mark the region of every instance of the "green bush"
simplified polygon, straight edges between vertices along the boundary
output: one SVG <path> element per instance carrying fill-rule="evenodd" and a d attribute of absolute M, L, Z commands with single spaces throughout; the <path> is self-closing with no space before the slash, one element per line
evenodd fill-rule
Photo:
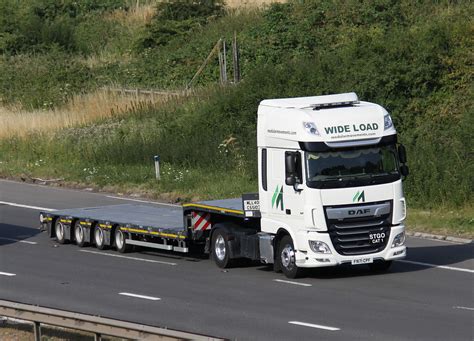
<path fill-rule="evenodd" d="M 366 0 L 332 1 L 314 0 L 275 4 L 264 11 L 231 13 L 222 13 L 218 2 L 209 2 L 212 7 L 197 6 L 203 12 L 195 11 L 197 2 L 171 2 L 162 4 L 157 15 L 141 34 L 133 35 L 130 29 L 113 22 L 97 22 L 101 12 L 90 12 L 87 16 L 71 15 L 60 12 L 50 15 L 54 20 L 40 30 L 34 29 L 40 22 L 29 20 L 29 27 L 22 26 L 0 14 L 0 19 L 6 28 L 0 36 L 0 48 L 4 51 L 12 46 L 40 46 L 47 41 L 53 45 L 37 54 L 0 59 L 0 92 L 9 101 L 19 100 L 32 106 L 41 106 L 45 99 L 53 105 L 63 101 L 60 91 L 66 81 L 74 92 L 112 81 L 135 87 L 181 87 L 187 83 L 219 38 L 231 39 L 235 30 L 241 49 L 242 82 L 238 86 L 210 88 L 197 96 L 158 108 L 146 105 L 135 107 L 126 119 L 63 131 L 52 140 L 39 136 L 28 141 L 0 141 L 0 150 L 21 162 L 46 155 L 58 164 L 69 163 L 76 167 L 96 165 L 118 169 L 149 166 L 153 155 L 160 154 L 163 160 L 178 168 L 211 169 L 224 173 L 236 172 L 253 185 L 256 181 L 256 111 L 259 101 L 266 98 L 315 95 L 354 91 L 364 100 L 379 103 L 391 112 L 402 143 L 408 147 L 411 174 L 407 179 L 405 188 L 410 204 L 424 207 L 459 206 L 472 203 L 473 174 L 472 149 L 473 110 L 472 105 L 472 5 L 466 2 Z M 128 61 L 115 60 L 91 69 L 84 67 L 64 50 L 93 54 L 104 49 L 122 50 L 128 43 L 140 46 Z M 35 32 L 56 31 L 51 23 L 62 24 L 73 28 L 73 46 L 66 46 L 63 36 L 52 34 L 45 38 Z M 217 60 L 213 59 L 198 80 L 198 85 L 210 85 L 218 80 Z M 92 39 L 97 31 L 104 38 L 102 46 Z"/>

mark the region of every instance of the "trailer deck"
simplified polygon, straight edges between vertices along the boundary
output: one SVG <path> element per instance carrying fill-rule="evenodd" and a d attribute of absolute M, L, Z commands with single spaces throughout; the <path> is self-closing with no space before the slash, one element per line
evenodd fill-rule
<path fill-rule="evenodd" d="M 41 212 L 42 215 L 46 217 L 46 221 L 51 223 L 54 219 L 60 219 L 61 223 L 70 224 L 77 220 L 82 224 L 91 226 L 94 221 L 105 230 L 110 230 L 114 226 L 120 226 L 121 231 L 139 234 L 144 234 L 156 237 L 178 239 L 182 240 L 188 237 L 188 233 L 185 220 L 185 214 L 192 211 L 205 212 L 228 215 L 236 217 L 244 217 L 244 212 L 242 209 L 242 200 L 238 198 L 234 199 L 230 199 L 206 201 L 186 204 L 177 207 L 137 204 L 125 204 L 95 207 L 59 210 L 51 212 Z"/>

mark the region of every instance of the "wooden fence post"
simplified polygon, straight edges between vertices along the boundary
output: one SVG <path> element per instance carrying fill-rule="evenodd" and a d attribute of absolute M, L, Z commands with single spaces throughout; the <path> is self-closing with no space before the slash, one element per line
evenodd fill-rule
<path fill-rule="evenodd" d="M 236 32 L 234 30 L 234 35 L 232 43 L 233 64 L 234 78 L 234 83 L 236 84 L 241 81 L 240 80 L 240 58 L 238 48 Z"/>

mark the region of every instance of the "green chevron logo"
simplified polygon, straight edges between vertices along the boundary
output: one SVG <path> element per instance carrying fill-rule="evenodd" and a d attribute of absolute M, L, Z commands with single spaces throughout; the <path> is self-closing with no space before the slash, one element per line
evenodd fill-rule
<path fill-rule="evenodd" d="M 272 208 L 276 208 L 277 209 L 280 205 L 281 207 L 280 208 L 283 212 L 284 208 L 283 199 L 283 186 L 281 186 L 281 188 L 277 185 L 272 198 Z"/>
<path fill-rule="evenodd" d="M 354 195 L 353 200 L 353 202 L 365 202 L 365 195 L 364 191 L 360 192 L 361 191 L 356 191 L 358 192 Z"/>

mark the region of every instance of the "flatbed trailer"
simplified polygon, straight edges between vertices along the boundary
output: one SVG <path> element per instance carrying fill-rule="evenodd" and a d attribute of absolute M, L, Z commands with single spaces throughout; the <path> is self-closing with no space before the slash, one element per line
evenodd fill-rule
<path fill-rule="evenodd" d="M 168 206 L 133 204 L 127 204 L 60 210 L 40 213 L 40 219 L 43 229 L 47 231 L 50 237 L 55 237 L 60 244 L 74 242 L 79 246 L 95 245 L 99 249 L 114 247 L 120 252 L 128 252 L 132 245 L 185 253 L 189 252 L 191 246 L 202 247 L 203 251 L 209 253 L 209 243 L 212 236 L 212 231 L 217 227 L 226 229 L 229 224 L 246 235 L 256 234 L 259 230 L 259 223 L 258 214 L 254 211 L 244 211 L 242 199 L 226 199 L 185 204 L 181 206 Z M 255 248 L 251 253 L 255 259 L 258 253 Z M 231 257 L 238 258 L 235 251 Z"/>

